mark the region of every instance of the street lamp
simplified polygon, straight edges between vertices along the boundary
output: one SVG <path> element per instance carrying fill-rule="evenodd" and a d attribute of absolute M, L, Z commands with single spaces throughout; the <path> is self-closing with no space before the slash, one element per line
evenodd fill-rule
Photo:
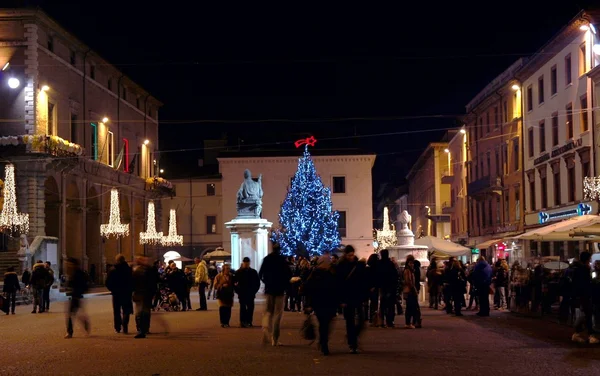
<path fill-rule="evenodd" d="M 9 78 L 7 82 L 9 87 L 12 89 L 15 89 L 19 87 L 20 86 L 20 82 L 19 79 L 12 77 L 10 78 Z"/>
<path fill-rule="evenodd" d="M 517 84 L 513 84 L 511 87 L 512 90 L 514 91 L 518 91 L 520 88 L 521 87 Z"/>
<path fill-rule="evenodd" d="M 160 169 L 159 171 L 161 175 L 162 174 L 164 173 L 164 169 Z"/>
<path fill-rule="evenodd" d="M 144 145 L 148 145 L 150 142 L 147 138 L 144 142 Z"/>
<path fill-rule="evenodd" d="M 466 130 L 463 128 L 461 129 L 460 130 L 461 135 L 462 134 L 466 134 Z"/>
<path fill-rule="evenodd" d="M 47 85 L 43 85 L 41 88 L 41 89 L 43 92 L 47 92 L 49 90 L 49 86 Z"/>
<path fill-rule="evenodd" d="M 109 118 L 107 117 L 103 117 L 102 122 L 102 123 L 106 123 L 105 124 L 109 122 Z"/>

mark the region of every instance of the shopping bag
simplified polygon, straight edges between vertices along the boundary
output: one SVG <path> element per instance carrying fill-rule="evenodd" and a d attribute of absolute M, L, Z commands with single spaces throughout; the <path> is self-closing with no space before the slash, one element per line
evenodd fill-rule
<path fill-rule="evenodd" d="M 316 330 L 312 320 L 312 315 L 308 314 L 310 315 L 306 315 L 306 318 L 302 326 L 301 331 L 301 337 L 306 340 L 310 341 L 314 341 L 316 338 Z"/>
<path fill-rule="evenodd" d="M 0 295 L 0 310 L 5 313 L 8 313 L 9 311 L 9 300 L 5 297 L 2 295 Z"/>

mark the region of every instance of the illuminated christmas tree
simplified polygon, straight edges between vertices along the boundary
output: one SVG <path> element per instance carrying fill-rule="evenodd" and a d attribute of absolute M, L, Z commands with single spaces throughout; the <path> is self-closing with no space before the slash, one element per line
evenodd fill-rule
<path fill-rule="evenodd" d="M 303 157 L 299 159 L 298 168 L 293 178 L 285 200 L 281 207 L 279 215 L 280 228 L 273 232 L 272 240 L 280 244 L 282 253 L 286 255 L 320 255 L 326 251 L 332 251 L 338 248 L 341 241 L 338 228 L 339 213 L 332 209 L 331 193 L 330 189 L 324 186 L 316 170 L 306 144 Z"/>

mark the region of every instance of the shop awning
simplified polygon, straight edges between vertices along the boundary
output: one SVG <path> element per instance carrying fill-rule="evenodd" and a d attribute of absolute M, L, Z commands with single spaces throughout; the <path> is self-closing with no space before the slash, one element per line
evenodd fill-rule
<path fill-rule="evenodd" d="M 531 230 L 513 238 L 514 239 L 523 240 L 546 241 L 580 241 L 591 240 L 584 235 L 577 235 L 579 229 L 589 228 L 600 224 L 600 216 L 596 215 L 584 215 L 580 216 L 574 217 L 549 225 Z"/>
<path fill-rule="evenodd" d="M 493 245 L 502 241 L 504 239 L 492 239 L 479 244 L 477 244 L 475 248 L 480 249 L 486 249 Z"/>
<path fill-rule="evenodd" d="M 452 242 L 435 237 L 430 236 L 426 236 L 415 240 L 414 244 L 419 245 L 428 246 L 428 253 L 437 252 L 451 256 L 468 256 L 471 254 L 471 250 L 468 248 Z"/>

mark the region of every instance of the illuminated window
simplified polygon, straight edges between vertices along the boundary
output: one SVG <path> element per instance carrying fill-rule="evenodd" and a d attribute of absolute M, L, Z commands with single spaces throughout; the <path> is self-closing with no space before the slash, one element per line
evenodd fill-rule
<path fill-rule="evenodd" d="M 108 155 L 107 164 L 112 167 L 114 166 L 114 136 L 113 132 L 109 131 L 107 131 L 107 145 Z"/>
<path fill-rule="evenodd" d="M 587 63 L 586 44 L 584 43 L 580 45 L 579 50 L 579 76 L 584 75 L 587 71 Z"/>
<path fill-rule="evenodd" d="M 209 234 L 216 234 L 217 232 L 216 216 L 207 216 L 206 219 L 206 233 Z"/>

